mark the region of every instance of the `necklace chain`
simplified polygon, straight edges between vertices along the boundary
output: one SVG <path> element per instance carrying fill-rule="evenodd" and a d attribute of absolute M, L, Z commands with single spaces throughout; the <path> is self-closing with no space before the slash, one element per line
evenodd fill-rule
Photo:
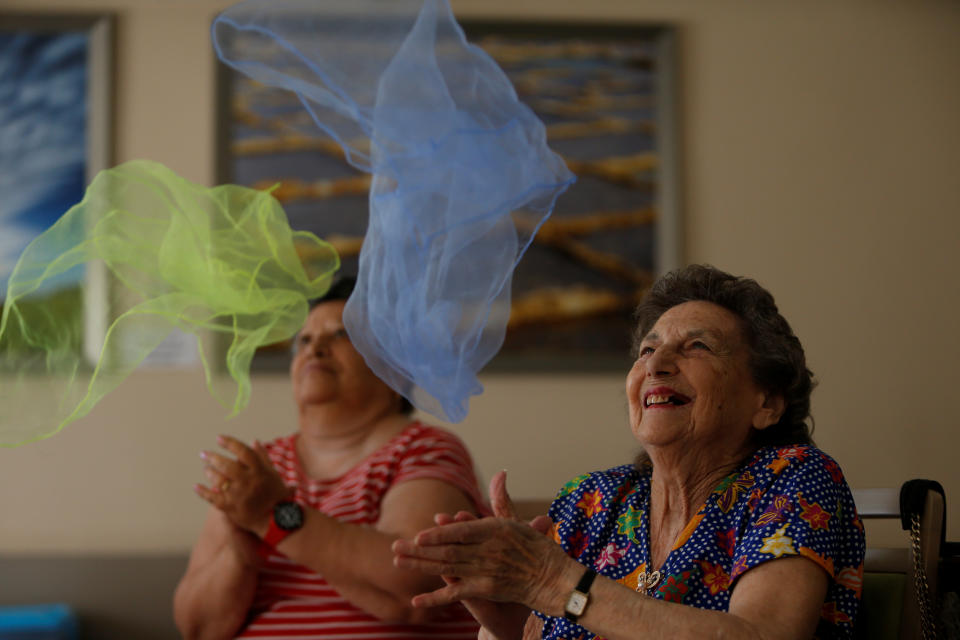
<path fill-rule="evenodd" d="M 650 571 L 645 570 L 639 574 L 637 584 L 636 591 L 648 595 L 650 591 L 656 587 L 660 581 L 663 575 L 660 570 Z M 651 503 L 650 496 L 651 492 L 649 488 L 644 501 L 643 507 L 647 519 L 646 528 L 646 553 L 648 557 L 648 566 L 652 561 L 652 557 L 650 541 L 650 519 Z"/>

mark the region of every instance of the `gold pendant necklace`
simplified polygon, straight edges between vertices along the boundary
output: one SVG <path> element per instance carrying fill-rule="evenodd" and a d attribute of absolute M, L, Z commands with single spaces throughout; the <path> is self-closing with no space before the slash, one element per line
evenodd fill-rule
<path fill-rule="evenodd" d="M 650 572 L 642 571 L 638 576 L 636 591 L 646 593 L 655 587 L 659 582 L 662 576 L 661 572 L 658 570 Z"/>

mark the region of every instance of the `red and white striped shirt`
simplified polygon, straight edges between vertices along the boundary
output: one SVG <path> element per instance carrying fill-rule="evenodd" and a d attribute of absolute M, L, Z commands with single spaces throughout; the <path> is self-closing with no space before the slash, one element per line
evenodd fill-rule
<path fill-rule="evenodd" d="M 427 478 L 447 482 L 463 491 L 480 511 L 485 511 L 469 454 L 460 439 L 445 430 L 415 422 L 343 476 L 328 480 L 313 480 L 303 474 L 294 446 L 296 434 L 277 439 L 265 446 L 271 460 L 288 485 L 296 488 L 296 501 L 344 522 L 373 526 L 379 518 L 382 498 L 392 486 L 408 480 Z M 461 605 L 448 607 L 444 616 L 427 625 L 418 625 L 383 622 L 347 601 L 317 573 L 272 550 L 260 572 L 249 623 L 238 637 L 282 640 L 317 638 L 325 639 L 466 640 L 476 638 L 479 626 Z"/>

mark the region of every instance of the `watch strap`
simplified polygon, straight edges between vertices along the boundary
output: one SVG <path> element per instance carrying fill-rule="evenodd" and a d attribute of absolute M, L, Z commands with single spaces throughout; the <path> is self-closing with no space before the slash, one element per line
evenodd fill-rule
<path fill-rule="evenodd" d="M 272 511 L 267 530 L 263 537 L 264 544 L 274 548 L 288 536 L 302 526 L 302 507 L 293 501 L 285 500 L 277 504 Z M 281 527 L 276 518 L 277 509 L 289 505 L 293 505 L 300 510 L 301 516 L 299 525 L 292 527 Z"/>
<path fill-rule="evenodd" d="M 578 591 L 584 594 L 588 594 L 593 582 L 597 575 L 596 571 L 590 568 L 589 567 L 583 575 L 575 588 Z"/>
<path fill-rule="evenodd" d="M 591 568 L 587 568 L 574 589 L 574 593 L 578 593 L 585 597 L 588 597 L 589 591 L 597 575 L 596 571 Z M 564 613 L 565 618 L 573 622 L 577 622 L 583 610 L 578 614 L 566 609 Z"/>
<path fill-rule="evenodd" d="M 271 516 L 268 529 L 263 538 L 263 542 L 270 547 L 275 547 L 292 532 L 283 529 L 278 526 L 272 513 Z"/>

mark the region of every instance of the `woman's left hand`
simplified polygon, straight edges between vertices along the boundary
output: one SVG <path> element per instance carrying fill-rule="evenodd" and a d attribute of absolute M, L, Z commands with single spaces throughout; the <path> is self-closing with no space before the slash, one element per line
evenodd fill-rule
<path fill-rule="evenodd" d="M 205 463 L 204 471 L 210 483 L 209 487 L 202 485 L 195 485 L 195 492 L 226 515 L 236 526 L 260 536 L 266 532 L 274 505 L 278 502 L 292 497 L 293 490 L 284 483 L 282 478 L 272 465 L 265 451 L 257 441 L 252 448 L 230 436 L 218 436 L 218 444 L 233 454 L 233 458 L 210 451 L 204 451 L 200 454 Z"/>
<path fill-rule="evenodd" d="M 539 601 L 550 593 L 550 584 L 561 579 L 565 563 L 572 562 L 554 541 L 527 524 L 510 518 L 489 517 L 477 520 L 450 523 L 422 531 L 411 541 L 399 540 L 394 543 L 395 563 L 398 567 L 417 570 L 430 574 L 458 578 L 441 589 L 414 597 L 413 604 L 418 607 L 440 606 L 466 599 L 480 598 L 502 602 L 517 602 L 534 609 L 542 609 L 547 604 Z"/>

